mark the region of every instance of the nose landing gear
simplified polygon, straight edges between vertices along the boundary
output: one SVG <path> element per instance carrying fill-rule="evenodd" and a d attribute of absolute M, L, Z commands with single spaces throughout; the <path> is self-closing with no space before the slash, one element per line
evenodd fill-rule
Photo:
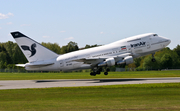
<path fill-rule="evenodd" d="M 156 62 L 156 58 L 155 60 L 154 55 L 155 53 L 152 54 L 152 59 L 151 60 L 152 62 Z"/>
<path fill-rule="evenodd" d="M 108 75 L 108 72 L 111 70 L 108 68 L 106 68 L 104 74 L 104 75 Z"/>

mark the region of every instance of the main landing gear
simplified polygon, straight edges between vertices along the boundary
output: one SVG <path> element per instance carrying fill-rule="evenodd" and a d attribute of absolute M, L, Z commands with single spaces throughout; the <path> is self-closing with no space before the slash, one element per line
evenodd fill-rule
<path fill-rule="evenodd" d="M 93 71 L 89 74 L 92 76 L 96 76 L 97 74 L 101 74 L 102 70 L 102 67 L 98 68 L 95 68 L 91 70 Z M 108 75 L 108 72 L 111 70 L 109 68 L 105 68 L 105 70 L 104 75 Z"/>
<path fill-rule="evenodd" d="M 104 75 L 108 75 L 108 72 L 111 70 L 108 68 L 106 68 L 104 74 Z"/>
<path fill-rule="evenodd" d="M 153 52 L 152 57 L 152 62 L 156 62 L 155 58 L 154 57 L 155 52 L 154 54 Z"/>
<path fill-rule="evenodd" d="M 93 71 L 89 74 L 92 76 L 96 76 L 96 74 L 100 74 L 102 70 L 102 68 L 97 68 L 97 67 L 91 70 Z"/>

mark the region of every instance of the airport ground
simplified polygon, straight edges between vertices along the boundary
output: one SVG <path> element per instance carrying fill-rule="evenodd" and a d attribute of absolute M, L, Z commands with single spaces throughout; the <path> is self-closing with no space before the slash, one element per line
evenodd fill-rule
<path fill-rule="evenodd" d="M 59 79 L 98 79 L 113 78 L 117 79 L 118 78 L 148 78 L 165 77 L 180 77 L 180 70 L 169 70 L 167 71 L 134 71 L 116 72 L 108 72 L 110 73 L 106 76 L 102 73 L 99 75 L 94 76 L 90 76 L 89 72 L 78 72 L 56 73 L 0 73 L 0 80 L 42 80 Z"/>
<path fill-rule="evenodd" d="M 156 83 L 152 84 L 137 84 L 115 85 L 96 86 L 76 87 L 41 88 L 19 89 L 0 90 L 0 110 L 30 110 L 28 111 L 35 110 L 63 110 L 61 111 L 68 110 L 79 110 L 77 111 L 84 110 L 88 111 L 95 110 L 105 110 L 109 111 L 114 110 L 120 110 L 124 111 L 133 110 L 148 110 L 146 111 L 157 110 L 167 111 L 171 110 L 178 111 L 180 110 L 180 83 Z M 180 77 L 180 71 L 138 71 L 134 72 L 112 72 L 107 76 L 104 75 L 90 76 L 89 73 L 0 73 L 1 80 L 41 80 L 64 79 L 95 79 L 99 78 L 104 79 L 110 78 L 108 79 L 135 78 L 154 78 L 161 77 L 159 78 L 168 77 Z"/>

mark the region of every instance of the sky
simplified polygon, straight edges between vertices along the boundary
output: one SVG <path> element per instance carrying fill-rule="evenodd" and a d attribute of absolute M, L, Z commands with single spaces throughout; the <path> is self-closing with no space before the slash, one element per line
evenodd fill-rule
<path fill-rule="evenodd" d="M 71 41 L 76 42 L 80 48 L 85 46 L 86 44 L 91 45 L 97 44 L 102 45 L 106 44 L 132 36 L 140 34 L 149 33 L 156 33 L 164 37 L 171 39 L 171 42 L 169 46 L 172 49 L 176 47 L 180 42 L 180 0 L 0 0 L 0 42 L 4 42 L 11 41 L 15 42 L 13 38 L 10 34 L 10 32 L 19 31 L 35 40 L 40 43 L 43 42 L 57 43 L 61 46 L 67 45 Z"/>

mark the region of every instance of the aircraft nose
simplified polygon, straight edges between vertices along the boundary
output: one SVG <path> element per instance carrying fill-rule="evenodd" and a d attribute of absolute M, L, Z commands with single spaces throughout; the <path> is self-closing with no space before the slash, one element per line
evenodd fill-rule
<path fill-rule="evenodd" d="M 168 42 L 167 46 L 168 45 L 172 42 L 171 41 L 170 39 L 167 39 L 167 44 Z"/>
<path fill-rule="evenodd" d="M 165 38 L 165 45 L 168 46 L 171 42 L 171 40 L 167 38 Z"/>
<path fill-rule="evenodd" d="M 162 45 L 163 43 L 163 47 L 164 47 L 168 46 L 171 42 L 171 40 L 165 37 L 161 37 L 163 36 L 160 37 L 162 42 L 163 42 Z"/>

